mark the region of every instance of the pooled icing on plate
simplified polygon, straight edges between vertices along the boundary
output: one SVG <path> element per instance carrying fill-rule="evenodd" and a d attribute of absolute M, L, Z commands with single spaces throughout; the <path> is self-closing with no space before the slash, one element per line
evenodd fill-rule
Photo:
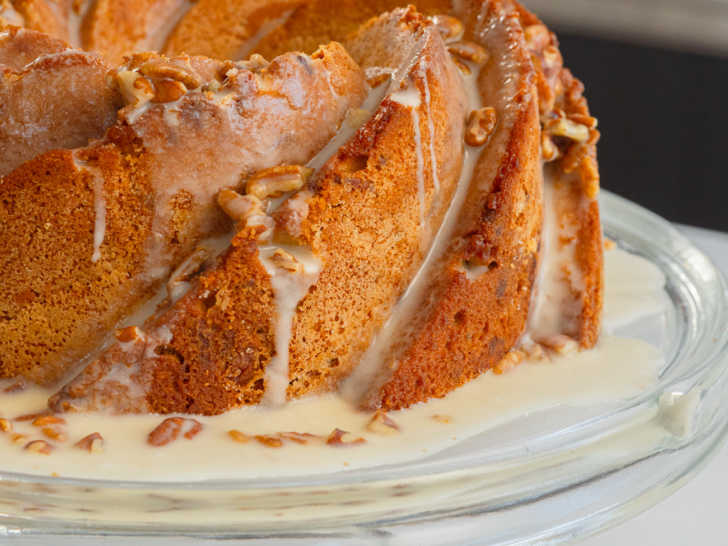
<path fill-rule="evenodd" d="M 63 414 L 64 423 L 16 421 L 15 417 L 44 410 L 50 391 L 35 387 L 0 395 L 0 417 L 6 418 L 14 430 L 0 433 L 0 466 L 2 471 L 69 477 L 122 480 L 183 481 L 272 477 L 326 473 L 420 459 L 449 448 L 455 448 L 463 441 L 511 421 L 560 407 L 592 408 L 635 396 L 656 382 L 663 360 L 659 350 L 643 341 L 616 336 L 607 332 L 593 350 L 562 355 L 550 354 L 540 361 L 525 361 L 505 374 L 486 373 L 446 396 L 407 409 L 376 416 L 359 410 L 336 394 L 298 399 L 280 407 L 244 407 L 215 417 L 184 416 L 202 425 L 195 435 L 192 421 L 180 421 L 177 438 L 163 445 L 149 445 L 149 436 L 168 416 L 151 415 Z M 662 273 L 648 261 L 620 250 L 606 252 L 606 300 L 604 321 L 608 330 L 665 310 L 667 301 Z M 40 439 L 53 446 L 49 454 L 25 448 L 29 443 Z M 89 449 L 89 441 L 81 448 L 74 444 L 96 432 L 104 439 Z M 0 382 L 0 391 L 14 384 L 13 380 Z M 62 434 L 63 441 L 51 438 Z"/>

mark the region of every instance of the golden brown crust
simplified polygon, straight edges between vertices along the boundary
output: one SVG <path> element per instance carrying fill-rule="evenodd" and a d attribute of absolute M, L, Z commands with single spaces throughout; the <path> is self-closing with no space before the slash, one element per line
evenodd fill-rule
<path fill-rule="evenodd" d="M 158 38 L 159 33 L 165 34 L 170 21 L 175 21 L 179 16 L 178 12 L 186 6 L 186 0 L 94 0 L 82 23 L 80 40 L 84 48 L 102 53 L 107 60 L 113 64 L 120 63 L 125 55 L 142 51 L 162 49 L 163 41 Z"/>
<path fill-rule="evenodd" d="M 231 66 L 218 94 L 193 89 L 177 105 L 176 122 L 171 124 L 164 104 L 151 105 L 139 114 L 130 105 L 122 113 L 122 120 L 110 129 L 103 143 L 75 151 L 49 152 L 14 170 L 0 184 L 0 255 L 3 267 L 8 270 L 0 289 L 0 377 L 19 375 L 48 384 L 99 344 L 117 322 L 153 292 L 165 276 L 189 254 L 200 239 L 225 229 L 228 222 L 215 203 L 215 195 L 222 186 L 237 186 L 242 175 L 283 162 L 306 162 L 333 134 L 349 108 L 363 100 L 364 82 L 360 69 L 338 44 L 323 48 L 316 60 L 288 53 L 258 72 Z M 106 212 L 101 246 L 94 246 L 96 206 L 102 206 Z M 36 235 L 38 218 L 49 218 L 42 237 Z M 115 209 L 132 196 L 140 196 L 133 206 L 120 210 Z M 37 200 L 46 185 L 55 200 Z M 287 129 L 285 143 L 280 143 L 281 127 Z M 69 200 L 55 193 L 68 191 Z"/>
<path fill-rule="evenodd" d="M 7 174 L 23 162 L 52 149 L 73 148 L 86 145 L 91 139 L 100 138 L 116 119 L 116 113 L 121 104 L 121 97 L 117 90 L 107 78 L 109 68 L 97 55 L 71 50 L 46 54 L 17 72 L 6 70 L 0 76 L 0 114 L 5 119 L 0 126 L 0 176 Z M 19 49 L 11 43 L 15 40 L 9 39 L 4 42 L 8 49 Z M 28 32 L 24 32 L 22 41 L 26 41 Z"/>
<path fill-rule="evenodd" d="M 465 20 L 467 35 L 487 46 L 492 57 L 481 75 L 479 86 L 484 102 L 495 106 L 500 121 L 512 116 L 511 124 L 502 123 L 476 165 L 468 199 L 461 213 L 460 229 L 450 246 L 432 283 L 429 304 L 422 309 L 412 327 L 414 334 L 406 344 L 396 348 L 363 404 L 370 408 L 398 409 L 434 397 L 441 397 L 499 362 L 524 331 L 535 273 L 541 224 L 541 186 L 539 144 L 540 130 L 533 70 L 519 22 L 513 15 L 512 3 L 493 1 L 482 11 L 470 9 Z M 498 97 L 506 78 L 516 84 L 505 105 Z"/>
<path fill-rule="evenodd" d="M 299 6 L 306 0 L 234 0 L 223 2 L 216 0 L 199 0 L 181 20 L 172 33 L 166 43 L 165 50 L 168 54 L 188 53 L 222 59 L 230 59 L 234 60 L 246 58 L 252 51 L 256 37 L 260 29 L 273 24 Z M 332 40 L 324 40 L 317 43 L 315 47 L 309 51 L 298 48 L 293 48 L 282 51 L 302 51 L 311 53 L 321 44 L 327 43 Z M 272 58 L 277 55 L 267 57 Z"/>
<path fill-rule="evenodd" d="M 584 143 L 563 139 L 558 142 L 560 157 L 554 162 L 559 177 L 569 179 L 570 188 L 559 195 L 569 203 L 561 204 L 576 214 L 573 224 L 576 234 L 575 256 L 583 287 L 576 296 L 581 306 L 577 331 L 568 333 L 576 338 L 582 348 L 591 348 L 599 338 L 603 301 L 603 251 L 602 234 L 598 203 L 596 199 L 599 189 L 599 175 L 596 148 L 600 135 L 596 128 L 596 120 L 591 117 L 586 100 L 583 95 L 584 86 L 563 64 L 556 36 L 547 30 L 536 16 L 519 6 L 519 11 L 524 27 L 533 37 L 528 43 L 537 73 L 540 112 L 544 123 L 559 116 L 587 126 L 589 137 Z"/>
<path fill-rule="evenodd" d="M 24 26 L 29 29 L 39 31 L 61 39 L 66 42 L 70 42 L 69 25 L 69 17 L 71 12 L 73 0 L 13 0 L 13 5 L 16 11 L 21 15 L 24 20 Z"/>
<path fill-rule="evenodd" d="M 0 31 L 0 70 L 20 71 L 27 65 L 43 55 L 59 53 L 68 49 L 68 45 L 63 41 L 42 33 L 15 26 L 8 26 Z"/>
<path fill-rule="evenodd" d="M 297 308 L 290 347 L 289 397 L 330 389 L 351 371 L 363 351 L 413 277 L 436 228 L 454 191 L 460 168 L 465 100 L 459 77 L 436 30 L 412 11 L 399 11 L 365 26 L 349 48 L 355 52 L 375 36 L 388 35 L 387 44 L 398 38 L 403 48 L 393 52 L 365 50 L 369 61 L 380 67 L 385 60 L 407 66 L 415 54 L 409 85 L 422 97 L 429 93 L 434 135 L 428 136 L 425 98 L 417 108 L 420 117 L 414 118 L 410 107 L 386 98 L 372 119 L 326 163 L 307 189 L 307 214 L 300 220 L 295 237 L 297 243 L 311 249 L 324 262 L 317 282 Z M 132 369 L 141 369 L 134 377 L 147 398 L 137 411 L 218 413 L 241 404 L 259 402 L 266 386 L 264 372 L 274 353 L 273 330 L 276 312 L 268 275 L 261 266 L 251 232 L 242 231 L 217 266 L 201 276 L 199 282 L 176 305 L 143 327 L 153 333 L 167 327 L 172 336 L 149 357 L 127 356 L 114 347 L 88 374 L 96 378 L 101 367 L 112 373 L 109 362 L 124 362 Z M 85 408 L 89 402 L 98 403 L 101 383 L 80 389 L 81 378 L 53 402 L 56 409 Z M 417 155 L 432 137 L 441 190 L 437 194 L 429 160 L 419 180 Z M 124 412 L 117 403 L 118 396 L 107 396 L 106 406 Z M 280 230 L 286 225 L 287 216 L 285 205 L 277 216 Z M 413 125 L 415 118 L 422 136 L 418 143 Z M 424 182 L 423 203 L 418 194 L 418 183 Z M 420 225 L 421 206 L 428 223 Z"/>

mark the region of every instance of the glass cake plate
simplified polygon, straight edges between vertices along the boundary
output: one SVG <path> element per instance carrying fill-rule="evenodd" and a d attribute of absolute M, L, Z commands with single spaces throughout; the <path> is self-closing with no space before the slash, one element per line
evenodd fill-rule
<path fill-rule="evenodd" d="M 165 483 L 105 481 L 40 477 L 0 471 L 0 536 L 79 535 L 165 536 L 180 535 L 225 539 L 270 539 L 273 543 L 356 544 L 373 542 L 443 544 L 483 543 L 504 544 L 552 543 L 589 535 L 637 514 L 679 488 L 698 471 L 723 440 L 727 430 L 728 406 L 722 402 L 728 379 L 728 294 L 724 279 L 707 258 L 665 220 L 609 192 L 602 192 L 601 202 L 605 233 L 623 248 L 647 258 L 665 273 L 670 304 L 663 313 L 630 324 L 628 335 L 643 338 L 662 350 L 666 358 L 657 383 L 637 397 L 587 409 L 563 407 L 528 415 L 464 441 L 434 455 L 407 463 L 297 478 Z"/>

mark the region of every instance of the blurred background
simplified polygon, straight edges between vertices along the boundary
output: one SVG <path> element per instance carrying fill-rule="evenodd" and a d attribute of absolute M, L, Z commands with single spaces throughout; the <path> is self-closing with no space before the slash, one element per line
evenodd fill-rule
<path fill-rule="evenodd" d="M 724 202 L 728 197 L 728 178 L 722 168 L 722 162 L 728 160 L 728 0 L 523 0 L 526 5 L 540 16 L 558 35 L 566 64 L 584 83 L 591 110 L 598 119 L 602 137 L 598 150 L 603 187 L 637 202 L 673 221 L 728 231 L 728 208 Z"/>

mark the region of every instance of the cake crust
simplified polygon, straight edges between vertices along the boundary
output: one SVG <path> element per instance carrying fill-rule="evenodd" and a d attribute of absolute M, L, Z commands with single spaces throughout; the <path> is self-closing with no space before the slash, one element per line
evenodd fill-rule
<path fill-rule="evenodd" d="M 201 82 L 205 72 L 223 71 L 224 82 L 217 80 L 216 91 L 206 91 L 201 83 L 176 100 L 172 112 L 166 103 L 129 104 L 103 140 L 81 149 L 47 152 L 20 166 L 1 180 L 0 187 L 0 261 L 7 273 L 0 291 L 0 377 L 22 376 L 45 385 L 51 383 L 101 344 L 118 322 L 155 291 L 177 265 L 189 255 L 202 238 L 225 232 L 230 223 L 214 201 L 219 188 L 236 187 L 247 174 L 276 164 L 304 162 L 316 153 L 334 133 L 350 107 L 364 100 L 364 74 L 339 44 L 323 47 L 315 60 L 293 52 L 260 67 L 217 63 L 187 57 L 172 61 L 152 55 L 132 59 L 119 76 L 138 78 L 138 70 L 174 72 L 184 69 L 182 77 Z M 35 218 L 47 218 L 39 237 Z M 37 199 L 39 194 L 56 195 L 56 200 Z"/>
<path fill-rule="evenodd" d="M 307 187 L 282 206 L 274 217 L 281 236 L 317 255 L 323 264 L 317 281 L 298 305 L 291 328 L 289 383 L 283 394 L 292 397 L 329 390 L 350 373 L 375 332 L 412 279 L 447 208 L 459 176 L 466 102 L 460 78 L 435 27 L 412 10 L 397 10 L 366 25 L 350 41 L 349 50 L 363 66 L 408 67 L 392 85 L 395 92 L 402 85 L 423 99 L 416 109 L 387 96 L 370 119 L 320 170 Z M 217 266 L 202 274 L 191 291 L 171 308 L 142 327 L 144 332 L 134 352 L 114 346 L 51 402 L 55 409 L 111 408 L 115 411 L 128 411 L 128 393 L 120 397 L 116 391 L 128 387 L 113 380 L 115 367 L 132 371 L 132 390 L 140 394 L 136 411 L 218 413 L 242 404 L 259 403 L 269 386 L 265 372 L 274 355 L 274 330 L 277 312 L 269 274 L 261 264 L 254 228 L 243 228 Z M 437 163 L 417 166 L 417 155 L 430 138 Z M 378 41 L 392 45 L 397 40 L 401 48 L 376 50 L 365 45 Z M 428 106 L 433 117 L 434 134 L 430 135 L 425 115 Z M 292 224 L 292 215 L 303 206 L 308 211 Z M 430 107 L 424 102 L 426 84 Z M 158 332 L 170 333 L 164 341 Z"/>

